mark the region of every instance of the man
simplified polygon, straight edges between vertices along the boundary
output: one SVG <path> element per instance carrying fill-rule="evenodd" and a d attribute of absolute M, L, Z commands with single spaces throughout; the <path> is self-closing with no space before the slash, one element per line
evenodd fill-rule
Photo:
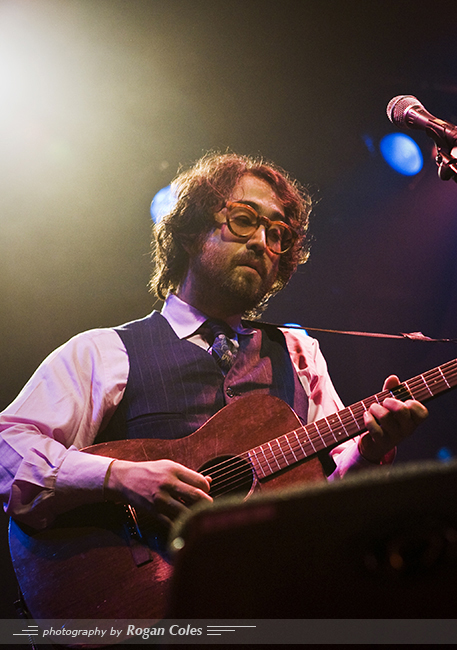
<path fill-rule="evenodd" d="M 151 284 L 160 298 L 166 299 L 162 313 L 154 312 L 149 317 L 115 329 L 100 329 L 78 335 L 47 358 L 11 406 L 0 417 L 0 487 L 8 514 L 39 529 L 46 526 L 60 513 L 78 505 L 107 500 L 121 500 L 146 509 L 167 522 L 199 500 L 211 501 L 210 479 L 171 460 L 132 462 L 82 453 L 78 450 L 95 442 L 120 438 L 180 438 L 193 432 L 226 403 L 254 393 L 274 394 L 290 404 L 304 422 L 320 419 L 343 407 L 332 385 L 316 341 L 301 333 L 258 326 L 241 318 L 262 309 L 269 297 L 285 285 L 300 262 L 306 260 L 306 237 L 311 201 L 307 193 L 278 168 L 249 158 L 230 155 L 208 155 L 176 180 L 178 203 L 158 228 L 155 247 L 156 271 Z M 428 411 L 417 401 L 401 402 L 390 398 L 371 407 L 364 417 L 368 432 L 336 448 L 332 453 L 336 468 L 331 478 L 339 477 L 352 469 L 390 462 L 395 445 L 412 432 Z M 228 338 L 213 332 L 209 320 L 226 329 Z M 395 387 L 399 380 L 392 375 L 385 382 L 386 390 Z"/>

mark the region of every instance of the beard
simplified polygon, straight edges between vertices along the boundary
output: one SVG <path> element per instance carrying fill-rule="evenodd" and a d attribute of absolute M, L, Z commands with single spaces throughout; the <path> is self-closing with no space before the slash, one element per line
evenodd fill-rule
<path fill-rule="evenodd" d="M 220 247 L 204 246 L 199 255 L 192 262 L 192 274 L 195 281 L 195 290 L 200 303 L 226 311 L 231 314 L 242 314 L 254 310 L 271 289 L 276 279 L 277 273 L 276 265 L 269 269 L 269 262 L 264 253 L 251 250 L 241 249 L 237 254 L 223 257 Z"/>

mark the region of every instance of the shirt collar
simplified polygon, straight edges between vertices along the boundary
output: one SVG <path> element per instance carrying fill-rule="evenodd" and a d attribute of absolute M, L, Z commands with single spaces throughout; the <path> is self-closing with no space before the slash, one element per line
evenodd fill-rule
<path fill-rule="evenodd" d="M 179 298 L 175 294 L 170 294 L 167 298 L 162 308 L 161 312 L 162 316 L 166 319 L 176 334 L 181 339 L 186 338 L 192 335 L 208 318 L 205 314 Z M 237 334 L 252 334 L 255 329 L 243 327 L 241 321 L 233 328 Z"/>

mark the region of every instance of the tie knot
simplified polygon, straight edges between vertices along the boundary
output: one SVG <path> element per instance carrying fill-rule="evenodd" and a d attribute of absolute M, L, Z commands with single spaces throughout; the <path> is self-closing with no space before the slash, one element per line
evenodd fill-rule
<path fill-rule="evenodd" d="M 204 329 L 211 334 L 211 341 L 207 341 L 211 344 L 211 354 L 216 361 L 223 372 L 226 374 L 234 363 L 237 347 L 235 343 L 230 338 L 235 335 L 233 331 L 224 321 L 212 320 L 207 320 L 204 324 Z"/>
<path fill-rule="evenodd" d="M 223 321 L 217 320 L 207 320 L 204 325 L 206 325 L 214 338 L 215 339 L 221 335 L 229 339 L 233 337 L 234 333 L 228 324 Z"/>

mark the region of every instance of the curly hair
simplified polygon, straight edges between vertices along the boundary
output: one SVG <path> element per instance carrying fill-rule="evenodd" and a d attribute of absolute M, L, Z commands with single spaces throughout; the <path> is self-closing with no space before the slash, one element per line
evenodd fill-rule
<path fill-rule="evenodd" d="M 163 301 L 169 293 L 175 293 L 184 279 L 188 266 L 190 249 L 198 251 L 206 235 L 214 226 L 214 214 L 220 211 L 240 178 L 247 174 L 263 179 L 272 187 L 283 207 L 286 221 L 299 235 L 293 247 L 280 257 L 278 275 L 272 288 L 257 307 L 257 315 L 265 307 L 270 297 L 282 289 L 287 283 L 300 263 L 305 263 L 309 255 L 309 246 L 307 234 L 312 203 L 310 194 L 283 170 L 274 164 L 262 159 L 228 153 L 209 153 L 196 162 L 190 169 L 179 174 L 172 183 L 178 199 L 171 211 L 154 228 L 152 251 L 155 269 L 150 282 L 150 289 Z"/>

